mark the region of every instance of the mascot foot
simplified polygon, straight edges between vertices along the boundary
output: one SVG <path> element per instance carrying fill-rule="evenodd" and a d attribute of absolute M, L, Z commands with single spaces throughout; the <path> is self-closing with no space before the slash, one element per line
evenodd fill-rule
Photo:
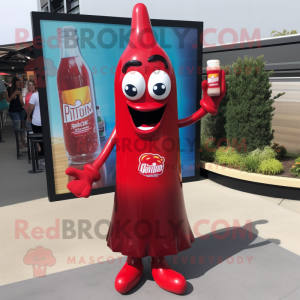
<path fill-rule="evenodd" d="M 177 294 L 183 294 L 187 288 L 187 284 L 185 279 L 184 276 L 170 268 L 165 258 L 166 257 L 152 257 L 151 268 L 153 277 L 158 286 L 170 292 Z"/>
<path fill-rule="evenodd" d="M 140 258 L 132 257 L 128 257 L 126 262 L 125 264 L 118 274 L 115 280 L 115 288 L 119 293 L 124 294 L 131 290 L 138 283 L 142 276 L 143 272 L 143 266 L 142 259 Z"/>

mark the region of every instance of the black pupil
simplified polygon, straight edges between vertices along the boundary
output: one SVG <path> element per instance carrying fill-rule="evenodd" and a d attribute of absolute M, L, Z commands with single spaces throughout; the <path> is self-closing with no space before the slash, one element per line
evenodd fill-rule
<path fill-rule="evenodd" d="M 157 95 L 160 96 L 164 94 L 166 90 L 166 86 L 162 83 L 159 83 L 155 84 L 153 88 L 153 92 Z"/>
<path fill-rule="evenodd" d="M 131 84 L 127 84 L 125 87 L 125 92 L 128 96 L 133 97 L 137 95 L 137 88 L 133 85 Z"/>

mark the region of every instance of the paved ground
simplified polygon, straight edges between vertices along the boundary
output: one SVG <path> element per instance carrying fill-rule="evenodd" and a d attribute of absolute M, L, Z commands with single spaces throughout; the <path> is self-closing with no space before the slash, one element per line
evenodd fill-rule
<path fill-rule="evenodd" d="M 12 124 L 9 119 L 7 125 L 4 129 L 3 137 L 4 143 L 0 143 L 0 182 L 1 186 L 0 195 L 0 207 L 3 206 L 10 205 L 40 198 L 47 197 L 46 176 L 45 172 L 33 174 L 29 174 L 28 171 L 32 168 L 27 159 L 27 154 L 25 153 L 17 160 L 16 146 L 14 132 Z"/>
<path fill-rule="evenodd" d="M 75 199 L 52 203 L 47 200 L 45 173 L 31 175 L 26 172 L 31 168 L 26 158 L 17 161 L 12 128 L 7 127 L 3 137 L 6 143 L 0 144 L 1 187 L 0 192 L 0 284 L 0 295 L 5 295 L 4 299 L 34 299 L 77 299 L 81 298 L 94 299 L 100 295 L 114 299 L 119 297 L 113 290 L 113 279 L 123 263 L 106 245 L 105 236 L 113 205 L 113 193 L 95 196 L 85 199 Z M 186 275 L 189 282 L 187 296 L 194 299 L 299 299 L 300 239 L 299 235 L 300 221 L 300 201 L 269 198 L 241 192 L 224 187 L 208 180 L 183 184 L 186 207 L 190 223 L 196 237 L 206 235 L 212 237 L 204 240 L 198 239 L 191 249 L 178 255 L 178 264 L 172 265 Z M 55 264 L 46 268 L 46 278 L 33 278 L 33 267 L 24 263 L 24 257 L 29 250 L 39 246 L 50 250 L 55 258 Z M 159 290 L 151 278 L 145 261 L 145 276 L 136 290 L 128 296 L 138 299 L 150 297 L 151 292 L 156 297 L 169 299 L 176 296 Z M 225 228 L 242 228 L 247 223 L 247 229 L 253 232 L 255 238 L 250 240 L 244 237 L 219 239 L 212 232 L 218 232 Z M 191 263 L 193 256 L 203 256 L 208 262 L 204 265 Z M 213 255 L 215 260 L 220 256 L 224 264 L 218 264 L 216 260 L 208 261 Z M 80 234 L 85 226 L 91 226 L 87 234 Z M 247 256 L 253 256 L 253 263 L 247 264 Z M 236 263 L 230 264 L 226 259 L 232 256 Z M 243 263 L 238 264 L 238 257 L 243 258 Z M 95 226 L 102 220 L 101 226 Z M 170 263 L 175 258 L 169 257 Z"/>
<path fill-rule="evenodd" d="M 232 236 L 221 240 L 210 234 L 207 240 L 197 239 L 192 248 L 173 257 L 169 257 L 168 261 L 171 267 L 185 276 L 188 281 L 188 286 L 184 295 L 186 299 L 219 299 L 227 300 L 243 299 L 268 300 L 283 299 L 296 300 L 300 299 L 300 257 L 274 244 L 255 236 L 254 239 L 244 238 L 232 239 Z M 143 276 L 139 284 L 125 296 L 118 294 L 114 288 L 114 279 L 125 261 L 124 257 L 121 262 L 117 261 L 111 263 L 95 264 L 50 275 L 43 278 L 36 278 L 0 287 L 0 292 L 3 298 L 7 300 L 23 299 L 38 300 L 62 299 L 66 300 L 97 299 L 122 299 L 126 298 L 135 299 L 177 299 L 178 296 L 167 292 L 159 288 L 153 280 L 150 270 L 149 258 L 144 258 L 144 271 Z"/>
<path fill-rule="evenodd" d="M 294 200 L 285 199 L 277 198 L 265 197 L 261 196 L 262 198 L 275 204 L 276 205 L 280 206 L 295 212 L 299 214 L 300 214 L 300 201 Z"/>

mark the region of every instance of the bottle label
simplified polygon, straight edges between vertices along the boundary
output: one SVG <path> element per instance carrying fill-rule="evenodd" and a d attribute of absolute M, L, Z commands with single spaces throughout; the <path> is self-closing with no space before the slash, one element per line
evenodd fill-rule
<path fill-rule="evenodd" d="M 77 89 L 67 90 L 62 92 L 63 108 L 63 120 L 64 124 L 68 124 L 70 130 L 70 134 L 75 136 L 80 134 L 85 134 L 93 129 L 92 126 L 91 117 L 93 117 L 93 109 L 90 91 L 89 87 L 85 86 Z"/>
<path fill-rule="evenodd" d="M 75 122 L 73 121 L 78 121 L 85 118 L 93 113 L 93 109 L 92 104 L 90 90 L 88 86 L 79 88 L 65 91 L 62 92 L 63 106 L 63 111 L 64 123 Z"/>
<path fill-rule="evenodd" d="M 100 134 L 104 132 L 104 121 L 102 120 L 98 117 L 98 121 L 97 119 L 98 123 L 98 129 L 100 133 Z"/>
<path fill-rule="evenodd" d="M 209 70 L 211 71 L 207 71 L 207 78 L 208 88 L 218 88 L 220 87 L 219 76 L 219 72 L 215 70 Z"/>
<path fill-rule="evenodd" d="M 165 158 L 157 154 L 147 153 L 145 153 L 140 156 L 138 170 L 140 174 L 146 177 L 158 177 L 158 176 L 163 174 L 164 168 L 164 164 Z"/>

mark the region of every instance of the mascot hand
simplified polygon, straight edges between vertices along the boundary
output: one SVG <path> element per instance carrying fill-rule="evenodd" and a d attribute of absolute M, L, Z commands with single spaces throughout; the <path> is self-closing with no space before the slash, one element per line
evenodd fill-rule
<path fill-rule="evenodd" d="M 65 172 L 67 175 L 75 177 L 75 179 L 68 183 L 67 188 L 77 197 L 83 197 L 87 198 L 90 196 L 93 182 L 99 181 L 101 177 L 99 171 L 89 164 L 84 165 L 84 170 L 80 170 L 72 167 L 67 168 Z"/>
<path fill-rule="evenodd" d="M 219 104 L 225 95 L 226 91 L 225 75 L 225 71 L 221 69 L 220 76 L 220 95 L 215 97 L 212 97 L 207 94 L 207 81 L 203 81 L 202 84 L 203 97 L 201 101 L 200 102 L 201 107 L 203 107 L 206 111 L 212 115 L 216 115 L 218 111 L 218 108 Z"/>

